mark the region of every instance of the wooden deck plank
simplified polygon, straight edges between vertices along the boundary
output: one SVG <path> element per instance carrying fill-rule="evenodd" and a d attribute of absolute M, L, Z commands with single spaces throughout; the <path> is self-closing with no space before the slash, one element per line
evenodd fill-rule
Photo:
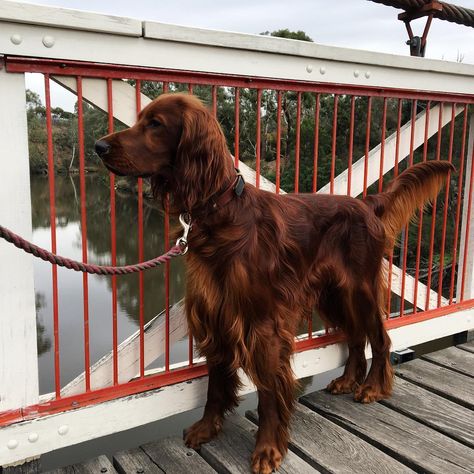
<path fill-rule="evenodd" d="M 396 374 L 403 378 L 464 406 L 474 410 L 474 379 L 437 365 L 420 359 L 415 360 L 405 363 L 396 368 Z"/>
<path fill-rule="evenodd" d="M 202 445 L 200 452 L 201 456 L 218 472 L 222 474 L 248 474 L 250 470 L 251 455 L 255 446 L 255 434 L 257 430 L 256 426 L 248 420 L 240 416 L 236 415 L 228 418 L 224 423 L 223 430 L 216 439 L 206 444 Z M 278 472 L 284 474 L 315 474 L 320 472 L 304 461 L 291 451 L 289 451 L 282 464 Z"/>
<path fill-rule="evenodd" d="M 293 418 L 291 428 L 290 449 L 314 467 L 324 472 L 351 473 L 358 472 L 380 474 L 386 473 L 388 474 L 414 472 L 397 461 L 321 415 L 298 403 Z M 257 421 L 257 411 L 251 411 L 246 414 L 253 421 Z"/>
<path fill-rule="evenodd" d="M 113 460 L 113 465 L 119 474 L 131 474 L 152 473 L 161 474 L 165 472 L 151 460 L 147 454 L 140 448 L 133 448 L 133 449 L 122 451 L 114 455 Z"/>
<path fill-rule="evenodd" d="M 16 466 L 12 466 L 0 468 L 0 474 L 38 474 L 42 472 L 40 463 L 40 459 L 35 459 L 20 465 Z"/>
<path fill-rule="evenodd" d="M 445 349 L 421 356 L 422 359 L 429 361 L 465 375 L 472 377 L 474 377 L 474 353 L 462 350 L 455 347 L 449 347 Z"/>
<path fill-rule="evenodd" d="M 49 474 L 98 474 L 102 473 L 109 474 L 117 474 L 117 472 L 109 460 L 104 454 L 100 456 L 86 461 L 85 462 L 76 464 L 62 468 L 57 469 L 49 472 Z"/>
<path fill-rule="evenodd" d="M 169 437 L 141 446 L 143 450 L 150 458 L 158 466 L 166 473 L 189 473 L 210 474 L 216 472 L 197 452 L 186 447 L 182 439 L 177 437 Z"/>
<path fill-rule="evenodd" d="M 474 464 L 474 450 L 440 433 L 378 403 L 365 405 L 354 402 L 352 394 L 335 396 L 321 390 L 301 398 L 303 403 L 359 436 L 390 455 L 418 471 L 443 474 L 466 474 L 471 471 Z"/>
<path fill-rule="evenodd" d="M 464 407 L 426 390 L 408 381 L 395 377 L 394 391 L 391 398 L 382 401 L 381 403 L 422 423 L 433 428 L 474 449 L 474 415 L 472 411 Z"/>
<path fill-rule="evenodd" d="M 474 353 L 474 341 L 471 341 L 469 342 L 457 345 L 457 347 L 461 349 L 469 352 Z"/>

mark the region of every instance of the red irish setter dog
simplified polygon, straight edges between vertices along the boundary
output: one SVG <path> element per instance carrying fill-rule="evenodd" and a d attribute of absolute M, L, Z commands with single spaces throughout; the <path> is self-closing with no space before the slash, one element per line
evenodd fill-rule
<path fill-rule="evenodd" d="M 186 313 L 190 330 L 209 367 L 208 396 L 203 418 L 185 432 L 185 445 L 195 448 L 215 437 L 221 428 L 224 415 L 237 405 L 239 385 L 238 369 L 243 368 L 258 389 L 259 428 L 252 463 L 253 473 L 268 473 L 278 468 L 287 449 L 290 417 L 295 403 L 295 379 L 290 364 L 296 332 L 301 319 L 310 317 L 313 306 L 330 326 L 339 328 L 346 334 L 349 355 L 343 375 L 330 383 L 327 389 L 334 394 L 354 392 L 355 401 L 366 403 L 389 397 L 392 389 L 392 370 L 389 359 L 390 341 L 383 324 L 386 292 L 382 267 L 383 254 L 390 250 L 398 233 L 408 222 L 415 211 L 437 195 L 452 167 L 448 162 L 429 162 L 413 166 L 395 179 L 386 192 L 359 200 L 345 196 L 302 194 L 276 195 L 243 183 L 237 176 L 223 133 L 217 120 L 197 98 L 183 94 L 164 94 L 147 106 L 139 115 L 137 123 L 129 129 L 104 137 L 96 143 L 96 150 L 109 170 L 120 175 L 150 177 L 155 194 L 170 194 L 172 207 L 176 213 L 188 212 L 192 218 L 187 264 Z M 367 341 L 372 345 L 373 361 L 367 376 L 364 352 Z"/>

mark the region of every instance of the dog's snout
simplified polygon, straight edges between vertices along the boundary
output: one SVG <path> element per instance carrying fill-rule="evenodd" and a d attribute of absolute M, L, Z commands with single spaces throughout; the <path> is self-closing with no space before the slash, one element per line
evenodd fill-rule
<path fill-rule="evenodd" d="M 103 157 L 105 155 L 110 151 L 111 145 L 107 142 L 104 140 L 99 140 L 95 142 L 95 150 L 97 154 L 99 157 Z"/>

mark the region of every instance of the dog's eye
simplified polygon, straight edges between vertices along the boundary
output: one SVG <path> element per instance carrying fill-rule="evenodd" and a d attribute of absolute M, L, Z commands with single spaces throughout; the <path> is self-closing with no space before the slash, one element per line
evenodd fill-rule
<path fill-rule="evenodd" d="M 156 128 L 161 126 L 162 124 L 159 120 L 155 119 L 151 119 L 148 123 L 147 128 Z"/>

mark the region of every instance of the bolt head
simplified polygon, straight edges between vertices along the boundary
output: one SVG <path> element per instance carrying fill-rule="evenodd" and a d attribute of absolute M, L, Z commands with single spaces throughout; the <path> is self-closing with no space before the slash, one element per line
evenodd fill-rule
<path fill-rule="evenodd" d="M 62 436 L 66 435 L 68 433 L 69 429 L 70 428 L 66 425 L 63 425 L 58 428 L 58 434 Z"/>
<path fill-rule="evenodd" d="M 18 447 L 19 442 L 17 440 L 13 439 L 12 439 L 8 441 L 7 446 L 8 449 L 12 450 Z"/>
<path fill-rule="evenodd" d="M 55 39 L 53 36 L 47 35 L 43 37 L 42 41 L 44 46 L 48 48 L 49 48 L 53 47 L 55 43 Z"/>
<path fill-rule="evenodd" d="M 310 64 L 309 63 L 306 67 L 306 71 L 309 73 L 311 73 L 313 70 L 313 66 Z"/>
<path fill-rule="evenodd" d="M 359 70 L 354 70 L 354 77 L 357 77 L 355 78 L 359 77 L 360 73 Z"/>
<path fill-rule="evenodd" d="M 30 433 L 28 436 L 28 440 L 30 443 L 34 443 L 38 440 L 39 436 L 37 433 Z"/>
<path fill-rule="evenodd" d="M 18 45 L 22 43 L 23 39 L 21 35 L 19 34 L 13 34 L 10 38 L 10 40 L 13 44 Z"/>
<path fill-rule="evenodd" d="M 371 75 L 370 71 L 366 71 L 365 74 L 365 76 L 368 80 L 371 76 Z"/>
<path fill-rule="evenodd" d="M 320 69 L 320 74 L 324 75 L 326 72 L 326 68 L 323 66 L 321 66 Z"/>

